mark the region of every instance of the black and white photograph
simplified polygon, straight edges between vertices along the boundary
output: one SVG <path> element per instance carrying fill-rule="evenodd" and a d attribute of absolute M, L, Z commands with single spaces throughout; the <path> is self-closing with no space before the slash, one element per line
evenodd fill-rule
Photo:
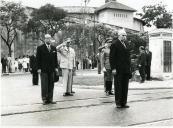
<path fill-rule="evenodd" d="M 173 0 L 0 0 L 0 41 L 1 47 L 0 83 L 1 127 L 5 128 L 12 127 L 62 127 L 73 127 L 77 126 L 84 127 L 165 127 L 173 127 L 173 25 Z"/>

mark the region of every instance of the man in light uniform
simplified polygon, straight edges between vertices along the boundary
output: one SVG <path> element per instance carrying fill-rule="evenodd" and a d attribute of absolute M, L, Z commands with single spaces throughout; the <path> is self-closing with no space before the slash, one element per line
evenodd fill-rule
<path fill-rule="evenodd" d="M 73 76 L 73 72 L 75 68 L 75 53 L 74 49 L 70 47 L 71 41 L 72 41 L 71 38 L 67 38 L 67 40 L 61 44 L 56 47 L 58 53 L 59 51 L 60 55 L 60 67 L 62 70 L 63 84 L 64 88 L 64 92 L 66 92 L 62 95 L 64 96 L 73 96 L 72 92 Z"/>

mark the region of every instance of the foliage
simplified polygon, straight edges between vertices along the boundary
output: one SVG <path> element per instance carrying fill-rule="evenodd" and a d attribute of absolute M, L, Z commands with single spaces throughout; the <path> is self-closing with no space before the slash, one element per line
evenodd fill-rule
<path fill-rule="evenodd" d="M 95 37 L 99 43 L 99 47 L 100 46 L 105 42 L 106 38 L 108 38 L 111 34 L 112 36 L 112 31 L 110 27 L 103 24 L 96 24 L 95 29 Z"/>
<path fill-rule="evenodd" d="M 24 8 L 22 7 L 20 3 L 8 2 L 2 1 L 2 6 L 0 6 L 1 15 L 0 17 L 1 33 L 0 31 L 1 37 L 1 38 L 7 46 L 9 50 L 9 55 L 11 56 L 12 51 L 11 47 L 14 41 L 17 36 L 17 30 L 23 30 L 24 27 L 26 23 L 27 17 L 27 16 L 24 12 Z"/>
<path fill-rule="evenodd" d="M 172 25 L 172 18 L 171 20 L 172 15 L 170 14 L 169 13 L 166 9 L 165 7 L 167 6 L 161 4 L 157 4 L 157 5 L 144 6 L 143 8 L 144 16 L 143 14 L 142 18 L 146 24 L 147 27 L 151 27 L 152 25 L 152 24 L 156 26 L 158 28 L 170 28 Z"/>
<path fill-rule="evenodd" d="M 63 9 L 54 7 L 54 6 L 50 4 L 46 4 L 46 5 L 41 7 L 37 10 L 34 10 L 31 15 L 32 17 L 28 23 L 27 31 L 31 32 L 29 31 L 40 33 L 40 32 L 44 33 L 48 33 L 53 37 L 55 34 L 56 33 L 60 30 L 62 30 L 65 26 L 65 22 L 63 20 L 64 17 L 65 19 L 66 13 Z"/>
<path fill-rule="evenodd" d="M 90 32 L 91 34 L 90 30 L 91 31 L 89 27 L 87 26 L 83 26 L 83 24 L 72 24 L 67 26 L 66 27 L 66 28 L 63 33 L 63 38 L 65 39 L 69 37 L 72 38 L 73 41 L 72 42 L 73 47 L 76 48 L 77 52 L 76 53 L 77 57 L 82 58 L 87 55 L 85 54 L 87 53 L 89 48 L 92 41 L 91 42 L 91 37 Z"/>
<path fill-rule="evenodd" d="M 127 34 L 127 40 L 130 46 L 131 54 L 139 54 L 139 48 L 140 46 L 144 46 L 145 47 L 147 43 L 147 39 L 143 38 L 139 35 L 135 34 Z M 145 36 L 147 36 L 146 34 Z"/>

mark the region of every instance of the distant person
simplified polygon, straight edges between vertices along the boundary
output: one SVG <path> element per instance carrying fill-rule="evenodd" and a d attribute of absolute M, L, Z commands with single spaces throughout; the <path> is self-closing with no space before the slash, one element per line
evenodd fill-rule
<path fill-rule="evenodd" d="M 147 46 L 145 47 L 146 59 L 145 71 L 146 75 L 146 80 L 150 80 L 151 78 L 150 73 L 151 75 L 151 65 L 152 57 L 152 53 L 153 52 L 149 51 L 149 47 Z"/>
<path fill-rule="evenodd" d="M 6 73 L 7 65 L 7 59 L 4 55 L 4 58 L 3 56 L 1 60 L 2 68 L 2 73 Z"/>
<path fill-rule="evenodd" d="M 88 65 L 89 65 L 88 69 L 91 69 L 92 63 L 91 59 L 88 57 Z"/>
<path fill-rule="evenodd" d="M 26 56 L 27 69 L 26 71 L 28 72 L 30 67 L 29 63 L 30 59 L 29 61 L 29 55 Z"/>
<path fill-rule="evenodd" d="M 110 47 L 112 43 L 112 40 L 111 39 L 107 39 L 106 43 L 105 44 L 103 49 L 102 50 L 102 62 L 101 60 L 102 64 L 102 69 L 104 73 L 104 79 L 105 91 L 107 96 L 111 95 L 115 95 L 114 94 L 112 91 L 112 84 L 113 78 L 112 71 L 110 65 L 109 59 L 110 51 Z"/>
<path fill-rule="evenodd" d="M 140 46 L 139 49 L 139 53 L 140 51 L 138 58 L 138 66 L 141 79 L 141 81 L 139 82 L 144 83 L 145 81 L 145 69 L 146 61 L 146 57 L 145 50 L 143 46 Z"/>
<path fill-rule="evenodd" d="M 7 60 L 7 65 L 8 73 L 12 73 L 12 59 L 10 55 L 8 55 Z"/>
<path fill-rule="evenodd" d="M 45 37 L 45 43 L 40 46 L 38 46 L 37 51 L 36 57 L 37 61 L 38 70 L 37 70 L 38 72 L 41 76 L 41 92 L 43 103 L 43 105 L 51 104 L 55 104 L 57 103 L 53 101 L 53 97 L 54 83 L 54 73 L 57 72 L 58 72 L 58 68 L 57 53 L 56 48 L 52 45 L 51 44 L 51 36 L 48 34 L 46 34 Z"/>
<path fill-rule="evenodd" d="M 30 71 L 32 75 L 32 84 L 34 85 L 38 85 L 38 82 L 39 78 L 37 70 L 38 70 L 37 61 L 36 54 L 36 50 L 34 50 L 34 53 L 31 57 L 30 55 L 29 63 L 30 67 Z"/>
<path fill-rule="evenodd" d="M 116 79 L 116 82 L 114 82 L 115 94 L 115 101 L 117 108 L 129 108 L 129 106 L 127 104 L 128 90 L 129 80 L 131 77 L 130 64 L 131 66 L 130 59 L 130 53 L 128 47 L 129 46 L 125 44 L 127 34 L 126 33 L 124 29 L 122 29 L 118 31 L 118 39 L 113 38 L 112 44 L 110 48 L 110 64 L 112 72 L 114 76 L 114 79 Z"/>
<path fill-rule="evenodd" d="M 15 58 L 14 64 L 15 68 L 15 72 L 19 71 L 18 70 L 18 58 Z"/>
<path fill-rule="evenodd" d="M 24 73 L 25 72 L 27 72 L 27 58 L 24 54 L 22 61 L 23 59 L 22 65 Z"/>
<path fill-rule="evenodd" d="M 23 61 L 21 56 L 19 56 L 18 61 L 18 68 L 21 73 L 22 67 L 23 69 L 22 65 L 22 61 Z"/>
<path fill-rule="evenodd" d="M 64 92 L 63 96 L 73 96 L 72 86 L 73 82 L 73 73 L 75 69 L 75 53 L 74 49 L 70 47 L 72 41 L 71 38 L 67 38 L 66 41 L 65 41 L 61 44 L 56 47 L 58 53 L 59 52 L 61 54 L 60 63 L 60 67 L 62 70 L 62 79 L 64 88 Z"/>
<path fill-rule="evenodd" d="M 83 69 L 87 69 L 87 61 L 85 57 L 83 59 Z"/>
<path fill-rule="evenodd" d="M 96 62 L 94 54 L 91 59 L 92 63 L 92 68 L 93 70 L 96 66 Z"/>
<path fill-rule="evenodd" d="M 76 60 L 76 68 L 78 71 L 79 67 L 78 69 L 79 62 L 80 61 Z"/>

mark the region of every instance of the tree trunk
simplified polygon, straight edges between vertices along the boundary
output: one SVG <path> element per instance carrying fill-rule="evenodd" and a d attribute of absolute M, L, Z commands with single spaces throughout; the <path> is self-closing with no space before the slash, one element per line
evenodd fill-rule
<path fill-rule="evenodd" d="M 8 46 L 9 54 L 11 58 L 12 52 L 11 46 Z"/>

